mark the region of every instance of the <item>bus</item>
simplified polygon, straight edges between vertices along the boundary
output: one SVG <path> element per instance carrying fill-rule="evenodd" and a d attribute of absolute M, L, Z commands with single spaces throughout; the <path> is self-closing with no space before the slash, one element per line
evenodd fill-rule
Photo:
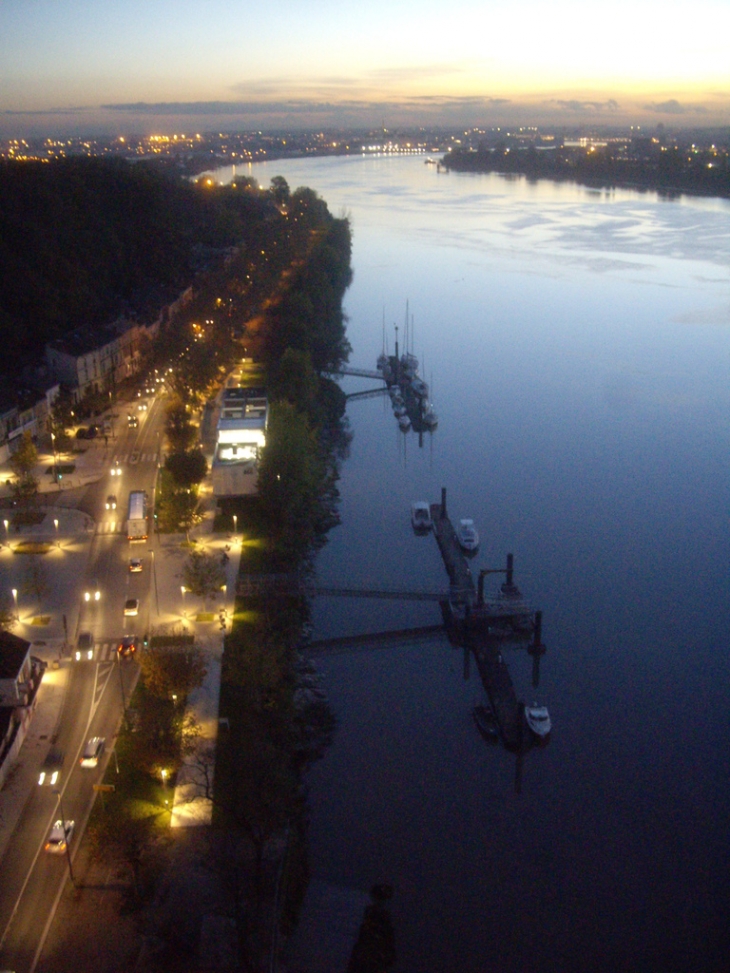
<path fill-rule="evenodd" d="M 148 535 L 147 516 L 147 499 L 145 491 L 132 491 L 129 496 L 128 517 L 127 525 L 129 541 L 140 540 L 146 540 Z"/>

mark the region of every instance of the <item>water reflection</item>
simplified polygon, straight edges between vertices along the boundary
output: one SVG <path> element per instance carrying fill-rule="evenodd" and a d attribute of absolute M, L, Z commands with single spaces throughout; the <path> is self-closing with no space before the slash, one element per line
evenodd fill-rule
<path fill-rule="evenodd" d="M 364 893 L 384 876 L 392 882 L 399 969 L 484 971 L 486 960 L 499 971 L 722 969 L 726 962 L 730 796 L 726 714 L 730 711 L 727 647 L 730 482 L 727 477 L 730 337 L 727 329 L 730 203 L 710 200 L 665 201 L 650 193 L 589 192 L 576 186 L 476 176 L 444 178 L 418 160 L 328 160 L 283 161 L 259 168 L 262 183 L 275 174 L 319 190 L 334 212 L 343 207 L 353 214 L 355 278 L 346 300 L 354 362 L 374 363 L 381 350 L 381 316 L 399 317 L 406 297 L 418 323 L 415 351 L 439 412 L 439 428 L 428 450 L 408 450 L 381 401 L 359 400 L 348 410 L 355 438 L 340 482 L 342 523 L 317 561 L 321 581 L 439 588 L 444 571 L 435 545 L 412 536 L 409 505 L 447 486 L 453 517 L 472 516 L 479 525 L 483 564 L 498 565 L 507 550 L 518 555 L 520 583 L 543 609 L 550 664 L 541 666 L 539 692 L 556 724 L 548 748 L 532 755 L 519 800 L 514 795 L 516 760 L 484 744 L 472 721 L 479 683 L 463 681 L 463 654 L 442 639 L 415 639 L 401 648 L 329 657 L 320 663 L 341 722 L 334 746 L 311 776 L 311 864 L 317 879 Z M 325 638 L 398 627 L 425 628 L 441 621 L 434 604 L 327 600 L 315 605 L 316 635 Z M 535 658 L 511 651 L 508 664 L 516 685 L 530 686 Z"/>

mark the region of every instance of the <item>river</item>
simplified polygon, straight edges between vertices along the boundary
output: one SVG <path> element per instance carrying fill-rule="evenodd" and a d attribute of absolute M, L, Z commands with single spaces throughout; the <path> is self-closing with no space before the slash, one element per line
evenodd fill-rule
<path fill-rule="evenodd" d="M 346 297 L 353 366 L 372 369 L 382 346 L 383 319 L 391 351 L 396 323 L 403 341 L 407 300 L 414 344 L 439 417 L 438 430 L 419 447 L 414 434 L 401 435 L 383 398 L 353 400 L 347 410 L 354 435 L 340 484 L 342 522 L 317 560 L 320 582 L 442 588 L 446 580 L 433 538 L 414 538 L 408 521 L 411 500 L 437 500 L 446 486 L 451 515 L 474 517 L 482 538 L 476 567 L 499 567 L 513 551 L 517 584 L 544 615 L 545 655 L 536 691 L 525 651 L 507 656 L 518 694 L 547 703 L 554 725 L 549 745 L 525 757 L 520 794 L 515 791 L 515 756 L 481 741 L 470 713 L 483 694 L 476 671 L 465 681 L 461 655 L 441 636 L 418 643 L 349 652 L 317 660 L 340 724 L 334 745 L 310 775 L 312 878 L 337 888 L 366 890 L 375 882 L 391 882 L 398 962 L 401 973 L 568 971 L 726 971 L 730 911 L 730 699 L 728 558 L 730 366 L 730 202 L 607 190 L 492 175 L 440 174 L 417 157 L 286 160 L 254 167 L 262 184 L 281 173 L 293 187 L 307 184 L 352 220 L 354 281 Z M 316 638 L 440 622 L 437 605 L 324 599 L 315 604 Z M 345 379 L 347 392 L 373 387 L 366 379 Z"/>

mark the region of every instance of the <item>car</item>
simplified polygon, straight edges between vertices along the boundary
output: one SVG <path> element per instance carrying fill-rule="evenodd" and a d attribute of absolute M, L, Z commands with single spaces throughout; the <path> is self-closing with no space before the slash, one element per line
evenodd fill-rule
<path fill-rule="evenodd" d="M 46 756 L 43 762 L 39 776 L 38 783 L 41 786 L 54 786 L 58 785 L 64 760 L 64 755 L 62 751 L 52 746 Z"/>
<path fill-rule="evenodd" d="M 128 428 L 138 428 L 138 421 L 137 417 L 132 415 L 128 415 Z"/>
<path fill-rule="evenodd" d="M 106 510 L 115 510 L 117 505 L 117 500 L 115 495 L 108 495 L 106 502 Z"/>
<path fill-rule="evenodd" d="M 110 472 L 112 476 L 121 476 L 122 472 L 121 467 L 116 461 L 112 466 Z"/>
<path fill-rule="evenodd" d="M 93 439 L 97 437 L 99 432 L 99 427 L 96 425 L 90 425 L 87 430 L 86 438 Z"/>
<path fill-rule="evenodd" d="M 119 656 L 124 658 L 129 657 L 133 657 L 137 650 L 139 642 L 136 635 L 123 637 L 117 647 L 117 652 Z"/>
<path fill-rule="evenodd" d="M 146 402 L 140 402 L 138 406 L 138 411 L 142 412 L 146 412 L 148 408 L 148 406 Z"/>
<path fill-rule="evenodd" d="M 87 439 L 87 429 L 84 427 L 79 427 L 75 433 L 76 439 Z"/>
<path fill-rule="evenodd" d="M 80 759 L 80 766 L 86 768 L 91 768 L 96 767 L 99 759 L 104 750 L 105 744 L 105 738 L 101 737 L 93 737 L 87 743 Z"/>
<path fill-rule="evenodd" d="M 134 616 L 138 615 L 139 607 L 139 599 L 133 598 L 125 600 L 124 613 L 125 616 Z"/>
<path fill-rule="evenodd" d="M 54 823 L 44 847 L 46 852 L 61 854 L 65 852 L 70 841 L 73 833 L 75 822 L 72 820 L 63 821 L 59 819 Z"/>
<path fill-rule="evenodd" d="M 93 660 L 94 650 L 94 639 L 91 632 L 85 631 L 80 633 L 77 642 L 77 647 L 75 653 L 76 662 L 84 659 L 89 660 Z"/>
<path fill-rule="evenodd" d="M 130 573 L 138 573 L 142 572 L 143 568 L 143 563 L 141 558 L 131 558 L 129 561 L 129 569 Z"/>

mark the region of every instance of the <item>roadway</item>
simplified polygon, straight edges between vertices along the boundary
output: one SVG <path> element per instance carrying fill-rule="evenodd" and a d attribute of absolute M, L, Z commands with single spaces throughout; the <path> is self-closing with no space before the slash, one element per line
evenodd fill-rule
<path fill-rule="evenodd" d="M 116 643 L 124 634 L 139 634 L 149 629 L 151 606 L 150 544 L 126 540 L 126 503 L 130 490 L 146 490 L 153 498 L 164 425 L 164 401 L 159 397 L 148 402 L 147 411 L 137 411 L 138 402 L 131 403 L 139 418 L 138 428 L 128 428 L 126 407 L 120 405 L 114 437 L 103 447 L 96 443 L 92 448 L 105 450 L 102 476 L 87 488 L 81 506 L 97 522 L 84 569 L 73 556 L 55 560 L 51 590 L 63 591 L 63 612 L 73 622 L 68 634 L 73 647 L 80 630 L 93 632 L 96 652 L 93 661 L 62 660 L 67 679 L 63 705 L 51 742 L 66 755 L 57 788 L 35 785 L 5 848 L 0 886 L 0 966 L 21 973 L 33 972 L 96 795 L 92 787 L 103 778 L 121 721 L 123 700 L 129 698 L 138 674 L 138 665 L 129 659 L 119 663 L 114 654 L 101 657 L 100 646 Z M 42 849 L 54 821 L 62 815 L 75 823 L 68 856 L 48 854 Z M 105 736 L 108 746 L 96 769 L 81 768 L 79 762 L 84 745 L 91 736 Z M 129 598 L 139 599 L 139 616 L 124 617 L 124 602 Z M 143 571 L 137 575 L 129 572 L 129 557 L 143 558 Z M 105 509 L 108 495 L 117 495 L 117 510 Z M 64 538 L 60 537 L 59 551 L 63 554 Z M 111 475 L 119 465 L 121 475 Z"/>

